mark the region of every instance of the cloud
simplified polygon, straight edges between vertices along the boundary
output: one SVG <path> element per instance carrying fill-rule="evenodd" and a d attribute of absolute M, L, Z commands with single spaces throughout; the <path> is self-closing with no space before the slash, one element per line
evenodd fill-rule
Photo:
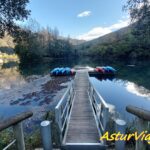
<path fill-rule="evenodd" d="M 85 11 L 83 12 L 82 12 L 76 16 L 79 18 L 86 17 L 91 15 L 91 11 Z"/>
<path fill-rule="evenodd" d="M 77 39 L 82 40 L 88 40 L 86 41 L 94 39 L 109 33 L 111 32 L 111 30 L 107 28 L 100 27 L 96 27 L 92 29 L 88 32 L 84 34 L 77 36 Z"/>
<path fill-rule="evenodd" d="M 111 25 L 112 26 L 104 27 L 100 27 L 102 26 L 96 27 L 92 29 L 86 33 L 80 35 L 76 37 L 77 39 L 84 40 L 88 40 L 86 41 L 90 40 L 100 37 L 104 35 L 112 32 L 116 30 L 120 29 L 129 25 L 130 20 L 128 19 L 124 20 L 120 20 L 116 23 Z"/>

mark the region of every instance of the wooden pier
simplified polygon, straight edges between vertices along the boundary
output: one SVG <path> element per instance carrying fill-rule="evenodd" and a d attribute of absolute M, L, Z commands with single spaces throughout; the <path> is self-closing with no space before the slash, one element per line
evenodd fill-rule
<path fill-rule="evenodd" d="M 94 117 L 93 111 L 90 103 L 90 99 L 88 94 L 89 84 L 88 79 L 88 73 L 85 71 L 78 71 L 75 80 L 74 87 L 75 93 L 74 100 L 71 113 L 66 136 L 65 143 L 99 143 L 99 136 L 98 131 Z"/>
<path fill-rule="evenodd" d="M 73 82 L 64 95 L 56 107 L 56 121 L 58 124 L 60 131 L 60 139 L 62 142 L 62 149 L 72 150 L 77 149 L 79 150 L 82 149 L 90 150 L 95 149 L 93 150 L 100 149 L 105 149 L 106 147 L 104 143 L 104 141 L 100 141 L 100 137 L 102 133 L 105 129 L 106 123 L 109 114 L 107 105 L 102 98 L 90 83 L 89 78 L 88 71 L 86 70 L 87 69 L 77 70 L 75 78 Z M 105 120 L 101 117 L 105 117 Z"/>

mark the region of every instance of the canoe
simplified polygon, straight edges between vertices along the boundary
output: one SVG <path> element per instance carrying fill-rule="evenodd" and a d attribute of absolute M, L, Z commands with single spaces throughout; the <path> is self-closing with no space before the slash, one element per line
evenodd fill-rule
<path fill-rule="evenodd" d="M 62 68 L 64 67 L 60 68 L 54 68 L 51 72 L 50 70 L 50 75 L 53 76 L 63 76 L 74 75 L 75 73 L 76 72 L 72 69 L 68 67 Z"/>
<path fill-rule="evenodd" d="M 102 74 L 115 74 L 116 72 L 116 71 L 113 67 L 109 66 L 103 66 L 101 67 L 96 67 L 95 71 Z"/>

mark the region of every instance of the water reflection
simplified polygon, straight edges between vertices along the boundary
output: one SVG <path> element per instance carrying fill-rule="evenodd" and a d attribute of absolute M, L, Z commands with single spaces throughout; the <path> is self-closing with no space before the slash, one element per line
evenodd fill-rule
<path fill-rule="evenodd" d="M 126 111 L 126 107 L 127 105 L 131 105 L 135 106 L 149 110 L 150 106 L 150 91 L 147 89 L 136 84 L 132 82 L 126 81 L 128 80 L 123 80 L 115 78 L 112 80 L 107 79 L 105 80 L 98 80 L 97 78 L 93 77 L 90 78 L 90 79 L 93 84 L 98 91 L 107 103 L 109 103 L 115 105 L 116 109 L 121 115 L 123 118 L 128 120 L 129 117 L 132 117 L 132 115 L 129 115 Z"/>
<path fill-rule="evenodd" d="M 18 62 L 12 61 L 8 61 L 10 62 L 4 63 L 1 65 L 1 69 L 6 69 L 16 67 L 18 67 Z"/>
<path fill-rule="evenodd" d="M 115 75 L 113 74 L 104 74 L 106 75 L 100 74 L 101 75 L 97 74 L 93 74 L 95 75 L 90 75 L 90 77 L 95 77 L 99 80 L 101 81 L 105 80 L 109 80 L 112 81 L 115 77 Z"/>
<path fill-rule="evenodd" d="M 147 61 L 143 62 L 137 62 L 119 61 L 105 60 L 99 59 L 95 60 L 87 57 L 88 58 L 68 59 L 63 59 L 47 60 L 43 62 L 34 64 L 21 64 L 10 62 L 5 63 L 0 66 L 0 96 L 1 102 L 8 104 L 18 105 L 23 104 L 28 105 L 32 104 L 33 105 L 39 106 L 39 103 L 35 103 L 35 101 L 40 101 L 36 99 L 32 103 L 28 97 L 25 102 L 25 98 L 17 95 L 32 93 L 39 89 L 42 82 L 40 81 L 45 81 L 49 80 L 49 76 L 42 78 L 49 74 L 50 70 L 56 67 L 73 67 L 77 65 L 94 67 L 99 66 L 111 66 L 118 70 L 116 76 L 97 76 L 97 78 L 91 78 L 96 87 L 100 93 L 110 104 L 114 104 L 117 108 L 117 110 L 123 114 L 128 115 L 125 110 L 126 105 L 130 104 L 144 108 L 150 109 L 150 101 L 148 101 L 150 96 L 150 79 L 149 81 L 150 73 L 150 62 Z M 34 82 L 35 74 L 40 79 Z M 9 99 L 11 103 L 5 102 Z M 49 100 L 46 101 L 49 102 Z"/>
<path fill-rule="evenodd" d="M 136 85 L 136 84 L 131 82 L 127 82 L 125 85 L 127 90 L 132 93 L 138 96 L 144 97 L 149 99 L 150 101 L 150 90 L 148 90 L 145 88 L 141 86 Z"/>
<path fill-rule="evenodd" d="M 0 90 L 5 90 L 12 89 L 12 88 L 20 86 L 26 83 L 26 82 L 22 75 L 20 75 L 19 71 L 18 73 L 18 68 L 16 67 L 4 68 L 3 69 L 1 65 L 0 70 Z"/>

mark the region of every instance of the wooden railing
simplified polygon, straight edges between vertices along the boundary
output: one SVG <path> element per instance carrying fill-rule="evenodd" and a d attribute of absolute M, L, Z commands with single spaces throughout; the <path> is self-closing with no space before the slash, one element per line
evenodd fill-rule
<path fill-rule="evenodd" d="M 19 114 L 14 115 L 14 116 L 7 119 L 4 119 L 0 121 L 0 131 L 2 131 L 8 128 L 9 127 L 13 127 L 13 130 L 15 138 L 13 141 L 4 148 L 3 149 L 3 150 L 7 150 L 9 148 L 14 144 L 16 143 L 17 150 L 25 150 L 24 134 L 23 133 L 22 121 L 32 116 L 34 114 L 30 111 L 26 111 L 28 112 L 23 112 Z"/>
<path fill-rule="evenodd" d="M 55 117 L 56 123 L 57 123 L 59 128 L 60 142 L 62 142 L 64 136 L 65 130 L 67 126 L 68 121 L 70 112 L 72 106 L 74 95 L 73 83 L 72 81 L 67 90 L 59 102 L 55 108 Z"/>
<path fill-rule="evenodd" d="M 109 109 L 108 105 L 101 96 L 98 92 L 94 87 L 90 81 L 89 82 L 89 94 L 91 102 L 94 112 L 95 116 L 96 116 L 96 120 L 99 130 L 99 134 L 101 135 L 105 132 L 109 117 Z"/>
<path fill-rule="evenodd" d="M 148 127 L 149 129 L 148 125 L 150 121 L 150 111 L 146 110 L 144 110 L 144 109 L 129 105 L 129 106 L 126 107 L 127 112 L 128 112 L 136 116 L 137 117 L 137 121 L 135 125 L 136 129 L 139 134 L 143 132 L 144 131 L 149 131 Z M 136 143 L 136 150 L 146 150 L 146 143 L 143 143 L 148 141 L 141 140 L 137 140 Z"/>

